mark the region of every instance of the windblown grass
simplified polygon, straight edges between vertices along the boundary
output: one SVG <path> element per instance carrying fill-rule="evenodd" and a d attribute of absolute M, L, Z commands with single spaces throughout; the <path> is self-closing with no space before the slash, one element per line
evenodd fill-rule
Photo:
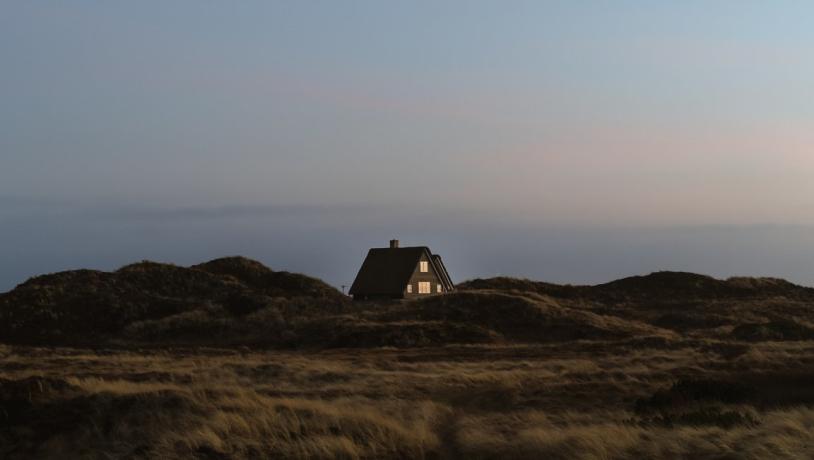
<path fill-rule="evenodd" d="M 114 273 L 79 271 L 38 278 L 1 298 L 0 331 L 15 344 L 88 344 L 112 349 L 48 348 L 0 345 L 0 458 L 91 459 L 421 458 L 666 459 L 814 459 L 814 338 L 813 290 L 773 279 L 715 279 L 694 274 L 660 273 L 591 287 L 565 286 L 511 279 L 474 280 L 457 293 L 410 302 L 377 304 L 352 303 L 322 283 L 304 276 L 272 271 L 246 259 L 223 259 L 189 269 L 141 262 Z"/>
<path fill-rule="evenodd" d="M 316 352 L 263 352 L 208 349 L 189 350 L 119 351 L 3 347 L 0 378 L 0 458 L 236 458 L 548 458 L 552 459 L 679 458 L 810 458 L 814 453 L 814 394 L 809 390 L 814 374 L 807 371 L 814 360 L 814 345 L 804 342 L 779 342 L 752 344 L 734 359 L 715 341 L 676 341 L 650 348 L 631 341 L 581 342 L 568 345 L 454 346 L 419 349 L 340 350 Z M 707 388 L 702 379 L 725 382 L 739 381 L 756 390 L 731 399 Z M 726 413 L 747 414 L 754 423 L 727 423 Z M 636 401 L 657 401 L 642 412 Z"/>

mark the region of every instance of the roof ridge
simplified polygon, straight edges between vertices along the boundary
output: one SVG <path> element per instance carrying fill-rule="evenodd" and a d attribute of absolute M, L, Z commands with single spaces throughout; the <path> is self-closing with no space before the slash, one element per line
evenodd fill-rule
<path fill-rule="evenodd" d="M 371 248 L 371 250 L 377 250 L 384 249 L 391 250 L 412 249 L 425 249 L 429 251 L 430 250 L 428 246 L 403 246 L 394 248 L 390 247 L 385 247 Z"/>

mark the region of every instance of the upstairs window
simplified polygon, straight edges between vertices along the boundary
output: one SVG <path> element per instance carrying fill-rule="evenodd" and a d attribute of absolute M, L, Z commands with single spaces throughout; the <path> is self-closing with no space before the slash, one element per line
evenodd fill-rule
<path fill-rule="evenodd" d="M 418 288 L 419 294 L 430 294 L 431 292 L 431 283 L 429 282 L 419 282 L 418 284 Z"/>
<path fill-rule="evenodd" d="M 420 272 L 425 273 L 429 272 L 428 271 L 428 262 L 426 261 L 421 261 L 420 264 Z"/>

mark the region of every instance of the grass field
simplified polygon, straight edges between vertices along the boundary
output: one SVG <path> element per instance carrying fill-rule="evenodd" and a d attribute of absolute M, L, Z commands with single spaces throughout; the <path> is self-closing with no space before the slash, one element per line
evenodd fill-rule
<path fill-rule="evenodd" d="M 217 349 L 101 351 L 0 346 L 0 458 L 468 458 L 548 458 L 552 459 L 675 458 L 813 458 L 814 452 L 814 342 L 727 343 L 707 340 L 670 342 L 623 340 L 524 345 L 453 346 L 405 349 L 342 349 L 322 351 L 262 351 Z"/>
<path fill-rule="evenodd" d="M 722 280 L 690 273 L 660 272 L 594 286 L 571 286 L 508 278 L 473 280 L 459 285 L 456 293 L 403 302 L 353 302 L 325 283 L 303 275 L 274 271 L 248 258 L 226 258 L 191 267 L 142 262 L 111 272 L 80 270 L 37 277 L 0 296 L 0 343 L 0 385 L 0 459 L 111 459 L 402 458 L 627 459 L 812 459 L 814 448 L 814 289 L 771 278 L 733 278 Z"/>

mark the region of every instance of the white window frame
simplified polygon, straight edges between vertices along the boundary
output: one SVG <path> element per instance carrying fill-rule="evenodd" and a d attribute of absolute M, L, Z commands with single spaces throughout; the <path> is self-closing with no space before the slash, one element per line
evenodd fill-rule
<path fill-rule="evenodd" d="M 420 272 L 422 273 L 426 273 L 429 271 L 428 268 L 428 261 L 420 261 Z"/>
<path fill-rule="evenodd" d="M 431 292 L 431 282 L 427 281 L 419 281 L 418 284 L 418 293 L 421 294 L 430 294 Z"/>
<path fill-rule="evenodd" d="M 407 285 L 406 291 L 407 293 L 411 293 L 413 292 L 412 285 L 411 283 Z"/>

